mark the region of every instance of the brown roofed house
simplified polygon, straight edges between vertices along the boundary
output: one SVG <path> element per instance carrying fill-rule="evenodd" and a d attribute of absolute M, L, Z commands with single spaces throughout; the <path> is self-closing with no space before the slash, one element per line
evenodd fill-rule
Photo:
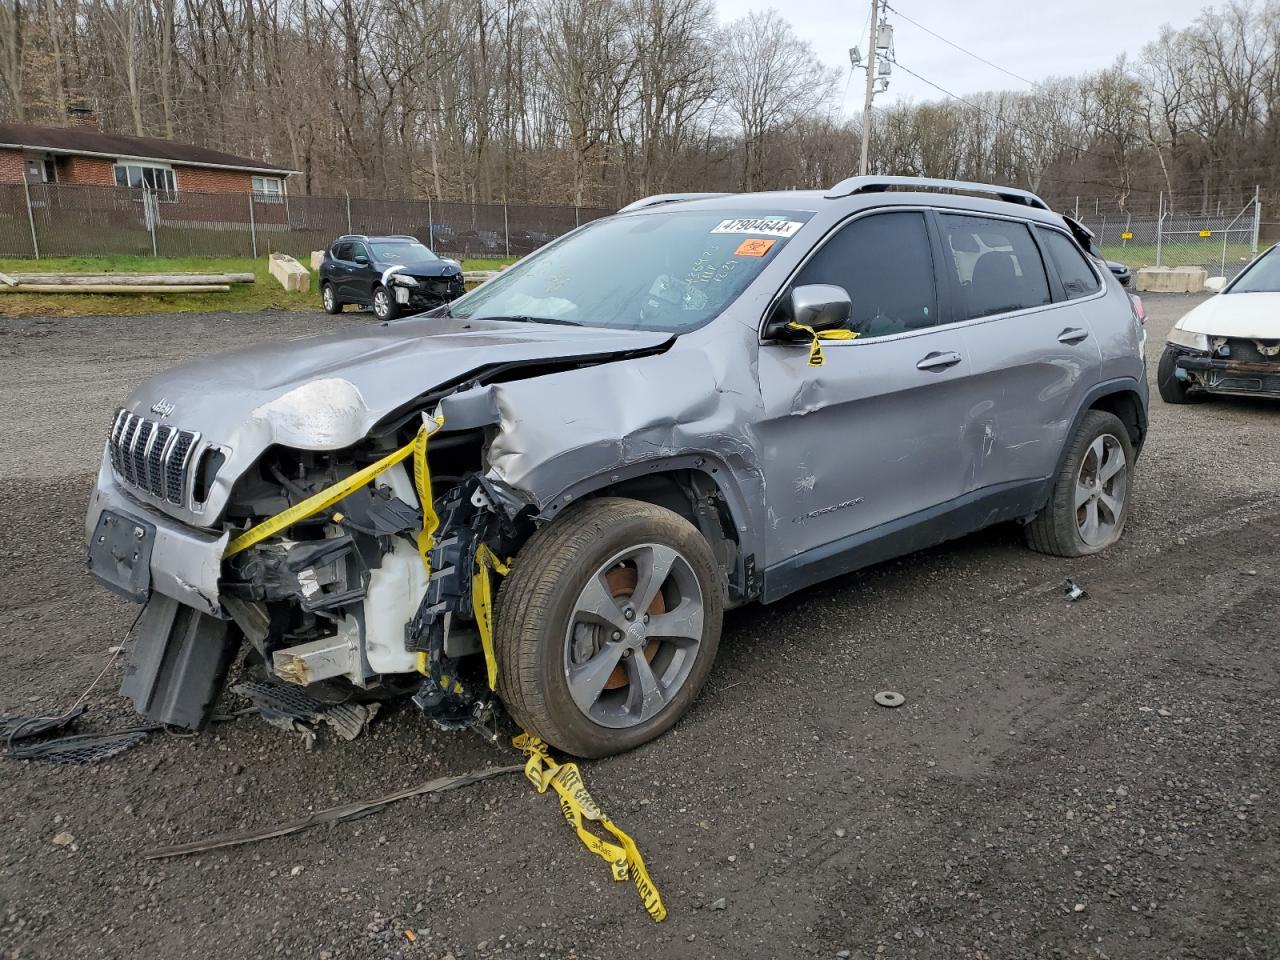
<path fill-rule="evenodd" d="M 295 171 L 272 164 L 211 149 L 161 139 L 102 133 L 91 121 L 67 127 L 46 127 L 0 122 L 0 183 L 21 183 L 24 176 L 29 184 L 55 183 L 143 188 L 148 187 L 163 195 L 173 196 L 180 193 L 253 193 L 265 198 L 283 198 L 286 194 L 286 178 Z"/>

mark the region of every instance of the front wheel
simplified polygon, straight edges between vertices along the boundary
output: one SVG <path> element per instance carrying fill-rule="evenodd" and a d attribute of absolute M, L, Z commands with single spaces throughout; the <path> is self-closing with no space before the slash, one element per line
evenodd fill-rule
<path fill-rule="evenodd" d="M 534 534 L 516 556 L 496 602 L 495 644 L 499 667 L 499 692 L 517 724 L 562 750 L 580 757 L 599 757 L 626 751 L 657 737 L 671 727 L 694 701 L 711 667 L 719 642 L 723 609 L 720 573 L 708 543 L 688 521 L 667 509 L 627 498 L 600 498 L 583 502 Z"/>
<path fill-rule="evenodd" d="M 389 290 L 384 286 L 379 285 L 375 288 L 373 296 L 373 307 L 376 317 L 380 320 L 386 321 L 394 319 L 397 315 L 398 309 Z"/>
<path fill-rule="evenodd" d="M 1106 411 L 1089 410 L 1073 436 L 1047 505 L 1025 528 L 1027 543 L 1035 551 L 1065 557 L 1078 557 L 1100 552 L 1118 541 L 1126 523 L 1133 483 L 1134 450 L 1127 428 L 1116 416 Z"/>

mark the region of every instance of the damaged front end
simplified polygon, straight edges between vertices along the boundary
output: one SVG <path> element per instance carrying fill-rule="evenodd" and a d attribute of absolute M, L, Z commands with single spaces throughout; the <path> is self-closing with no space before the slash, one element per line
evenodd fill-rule
<path fill-rule="evenodd" d="M 1212 337 L 1205 335 L 1187 335 L 1175 330 L 1181 341 L 1171 341 L 1168 348 L 1173 358 L 1174 376 L 1186 383 L 1188 389 L 1215 394 L 1280 397 L 1280 341 L 1237 337 Z M 1179 342 L 1194 337 L 1196 342 Z"/>

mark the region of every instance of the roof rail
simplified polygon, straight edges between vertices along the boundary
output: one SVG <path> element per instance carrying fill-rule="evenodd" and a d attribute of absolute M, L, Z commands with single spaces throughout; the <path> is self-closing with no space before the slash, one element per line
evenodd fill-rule
<path fill-rule="evenodd" d="M 729 196 L 729 193 L 703 193 L 673 193 L 654 195 L 638 200 L 621 208 L 617 213 L 623 213 L 661 204 L 701 199 L 708 199 Z"/>
<path fill-rule="evenodd" d="M 991 194 L 1004 201 L 1046 210 L 1051 210 L 1048 204 L 1032 192 L 1016 188 L 982 183 L 931 178 L 898 176 L 856 176 L 840 181 L 825 194 L 829 199 L 861 193 L 882 192 L 894 188 L 925 190 L 939 190 Z"/>

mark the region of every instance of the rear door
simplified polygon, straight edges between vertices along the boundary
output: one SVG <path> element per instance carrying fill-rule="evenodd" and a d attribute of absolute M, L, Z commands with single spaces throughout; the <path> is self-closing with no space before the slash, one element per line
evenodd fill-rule
<path fill-rule="evenodd" d="M 831 234 L 789 285 L 832 284 L 845 288 L 853 304 L 852 327 L 857 339 L 823 341 L 824 366 L 809 367 L 806 346 L 770 342 L 760 346 L 759 376 L 765 410 L 757 429 L 761 440 L 772 538 L 767 564 L 808 562 L 800 555 L 833 555 L 887 532 L 883 526 L 953 501 L 963 490 L 960 457 L 966 412 L 975 403 L 962 332 L 954 326 L 940 323 L 936 262 L 939 252 L 920 209 L 874 213 L 854 220 Z"/>
<path fill-rule="evenodd" d="M 966 491 L 1044 478 L 1053 474 L 1068 429 L 1090 386 L 1098 380 L 1102 356 L 1084 313 L 1072 299 L 1099 295 L 1103 287 L 1092 267 L 1076 251 L 1080 269 L 1074 270 L 1070 297 L 1031 224 L 1018 219 L 937 211 L 936 217 L 943 253 L 944 271 L 957 309 L 965 319 L 962 326 L 976 392 L 984 399 L 974 411 L 963 449 Z M 1064 234 L 1060 238 L 1074 248 Z"/>

